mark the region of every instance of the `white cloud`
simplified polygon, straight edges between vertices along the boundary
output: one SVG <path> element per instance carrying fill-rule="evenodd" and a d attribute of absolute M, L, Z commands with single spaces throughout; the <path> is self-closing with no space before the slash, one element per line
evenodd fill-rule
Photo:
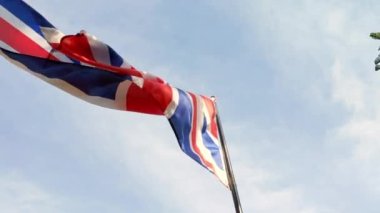
<path fill-rule="evenodd" d="M 9 213 L 21 213 L 25 212 L 36 213 L 41 213 L 60 212 L 60 201 L 42 188 L 36 184 L 25 178 L 15 172 L 11 173 L 0 175 L 0 207 L 1 211 Z"/>
<path fill-rule="evenodd" d="M 332 99 L 338 102 L 342 102 L 347 108 L 356 112 L 364 109 L 365 104 L 363 98 L 364 89 L 361 81 L 358 77 L 354 76 L 352 72 L 344 72 L 351 68 L 347 68 L 337 59 L 332 68 L 332 87 L 333 85 L 332 92 Z"/>
<path fill-rule="evenodd" d="M 256 168 L 252 166 L 242 165 L 238 162 L 235 166 L 235 170 L 238 171 L 240 182 L 239 188 L 241 189 L 241 195 L 243 206 L 247 212 L 252 212 L 275 213 L 280 210 L 285 213 L 291 213 L 295 212 L 304 213 L 322 212 L 319 206 L 312 203 L 307 203 L 305 200 L 305 196 L 302 188 L 293 186 L 281 187 L 275 187 L 271 186 L 277 181 L 281 182 L 282 177 L 278 174 L 270 173 L 264 169 Z M 323 211 L 327 213 L 331 211 Z"/>

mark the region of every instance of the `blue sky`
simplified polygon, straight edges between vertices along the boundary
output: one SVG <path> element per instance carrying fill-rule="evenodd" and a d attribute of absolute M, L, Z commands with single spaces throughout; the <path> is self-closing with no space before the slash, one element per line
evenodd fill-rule
<path fill-rule="evenodd" d="M 369 32 L 380 31 L 379 3 L 373 0 L 349 1 L 267 0 L 211 0 L 177 1 L 147 0 L 143 1 L 117 0 L 110 2 L 98 0 L 86 1 L 32 0 L 28 2 L 66 34 L 76 33 L 84 29 L 112 46 L 134 66 L 162 77 L 176 87 L 207 95 L 217 96 L 244 212 L 275 213 L 376 213 L 380 199 L 380 170 L 378 164 L 380 160 L 380 77 L 374 70 L 373 59 L 377 56 L 379 43 L 369 38 Z M 83 212 L 172 212 L 194 213 L 215 212 L 228 213 L 234 211 L 230 193 L 218 180 L 181 152 L 168 122 L 162 117 L 110 110 L 94 106 L 74 98 L 0 59 L 0 137 L 0 208 L 4 212 L 18 213 Z"/>

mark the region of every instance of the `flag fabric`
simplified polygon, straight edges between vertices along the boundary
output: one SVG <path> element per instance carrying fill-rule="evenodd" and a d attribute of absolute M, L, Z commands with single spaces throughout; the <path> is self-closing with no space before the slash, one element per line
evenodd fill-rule
<path fill-rule="evenodd" d="M 84 31 L 74 35 L 65 35 L 55 27 L 41 15 L 22 0 L 0 0 L 0 54 L 7 60 L 43 80 L 83 100 L 97 105 L 114 109 L 165 116 L 172 127 L 181 149 L 189 156 L 218 177 L 221 182 L 228 187 L 228 183 L 225 164 L 221 147 L 216 119 L 216 110 L 214 101 L 207 97 L 195 94 L 173 87 L 160 78 L 137 69 L 129 64 L 110 47 L 93 36 Z"/>

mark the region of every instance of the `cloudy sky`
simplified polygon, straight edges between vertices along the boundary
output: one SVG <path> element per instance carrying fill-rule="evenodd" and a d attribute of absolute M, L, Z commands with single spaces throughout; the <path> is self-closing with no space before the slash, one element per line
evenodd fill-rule
<path fill-rule="evenodd" d="M 373 63 L 380 42 L 368 38 L 371 31 L 380 31 L 380 4 L 374 0 L 337 0 L 323 1 L 297 0 L 192 0 L 147 0 L 143 1 L 121 0 L 106 1 L 102 0 L 29 0 L 28 2 L 65 33 L 70 34 L 84 29 L 112 46 L 136 67 L 162 77 L 176 87 L 202 94 L 217 96 L 231 157 L 244 211 L 248 213 L 377 213 L 380 200 L 380 73 L 375 72 Z M 47 84 L 0 59 L 0 210 L 9 213 L 27 213 L 162 212 L 200 213 L 212 212 L 229 213 L 234 211 L 230 193 L 217 179 L 181 152 L 168 122 L 162 117 L 109 110 L 85 103 Z"/>

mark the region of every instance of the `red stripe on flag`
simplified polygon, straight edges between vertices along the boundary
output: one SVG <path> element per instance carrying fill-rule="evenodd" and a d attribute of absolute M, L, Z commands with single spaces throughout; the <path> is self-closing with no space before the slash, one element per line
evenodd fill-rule
<path fill-rule="evenodd" d="M 71 36 L 67 36 L 63 37 L 60 44 L 59 43 L 59 48 L 63 53 L 69 52 L 77 55 L 79 61 L 91 61 L 96 62 L 95 58 L 93 56 L 90 45 L 88 41 L 87 37 L 82 34 L 77 34 L 79 35 Z"/>
<path fill-rule="evenodd" d="M 169 85 L 165 84 L 158 83 L 151 80 L 144 80 L 143 88 L 141 88 L 135 84 L 131 85 L 126 95 L 126 105 L 128 111 L 132 111 L 151 114 L 163 115 L 165 110 L 170 103 L 172 99 L 172 90 Z"/>
<path fill-rule="evenodd" d="M 39 57 L 42 58 L 46 58 L 49 56 L 49 52 L 48 52 L 34 41 L 31 39 L 26 35 L 16 28 L 7 22 L 2 18 L 0 18 L 0 40 L 2 41 L 11 47 L 15 50 L 22 54 Z"/>
<path fill-rule="evenodd" d="M 75 35 L 69 35 L 62 38 L 60 44 L 56 48 L 60 51 L 66 55 L 71 58 L 94 66 L 101 69 L 112 72 L 120 74 L 124 74 L 139 77 L 143 77 L 142 73 L 132 68 L 131 69 L 118 67 L 105 64 L 97 62 L 93 57 L 90 45 L 89 45 L 87 37 L 83 34 L 79 34 Z"/>
<path fill-rule="evenodd" d="M 149 92 L 144 91 L 144 90 L 135 84 L 132 84 L 129 88 L 127 93 L 126 96 L 126 109 L 127 111 L 131 111 L 150 114 L 161 115 L 163 114 L 162 110 L 157 104 L 157 103 Z"/>
<path fill-rule="evenodd" d="M 191 97 L 193 104 L 193 114 L 191 138 L 192 140 L 191 139 L 192 146 L 194 150 L 198 155 L 203 164 L 215 174 L 216 174 L 215 169 L 212 163 L 211 163 L 204 158 L 201 151 L 198 146 L 196 142 L 197 140 L 197 128 L 198 130 L 197 121 L 198 114 L 197 105 L 198 105 L 197 100 L 194 94 L 190 93 L 189 93 Z"/>
<path fill-rule="evenodd" d="M 213 136 L 218 139 L 218 130 L 216 120 L 216 114 L 215 105 L 214 101 L 213 101 L 209 98 L 201 96 L 205 104 L 209 114 L 210 118 L 210 131 Z"/>

